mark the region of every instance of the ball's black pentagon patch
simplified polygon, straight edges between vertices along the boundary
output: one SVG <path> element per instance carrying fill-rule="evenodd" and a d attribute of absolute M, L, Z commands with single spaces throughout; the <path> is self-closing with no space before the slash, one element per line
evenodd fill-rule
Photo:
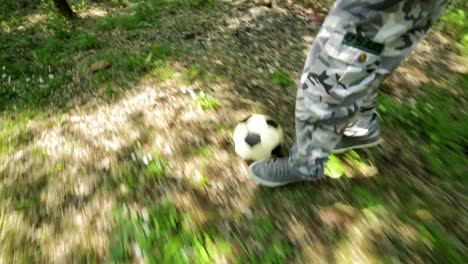
<path fill-rule="evenodd" d="M 267 124 L 272 127 L 277 128 L 279 127 L 278 123 L 277 123 L 273 120 L 269 119 L 265 121 L 267 122 Z"/>
<path fill-rule="evenodd" d="M 280 143 L 279 145 L 274 148 L 271 153 L 271 156 L 276 157 L 282 157 L 284 156 L 283 149 Z"/>
<path fill-rule="evenodd" d="M 249 133 L 245 139 L 245 141 L 248 145 L 252 147 L 257 144 L 261 142 L 261 138 L 260 135 L 256 134 Z"/>

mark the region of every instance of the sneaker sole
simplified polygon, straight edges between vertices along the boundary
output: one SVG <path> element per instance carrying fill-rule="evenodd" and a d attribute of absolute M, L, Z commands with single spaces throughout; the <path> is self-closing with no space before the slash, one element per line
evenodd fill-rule
<path fill-rule="evenodd" d="M 308 180 L 302 180 L 304 179 L 299 180 L 283 182 L 275 182 L 267 181 L 255 175 L 252 171 L 251 167 L 258 162 L 261 162 L 259 161 L 252 163 L 249 167 L 249 176 L 259 185 L 266 187 L 272 188 L 279 187 L 283 186 L 300 182 L 308 182 Z M 325 177 L 324 176 L 320 177 L 318 177 L 315 179 L 309 181 L 313 182 L 321 179 Z"/>
<path fill-rule="evenodd" d="M 345 148 L 337 149 L 332 150 L 331 153 L 336 154 L 340 154 L 349 151 L 349 150 L 358 149 L 368 148 L 377 146 L 383 142 L 383 140 L 381 139 L 377 140 L 377 141 L 364 144 L 360 145 L 356 145 Z"/>
<path fill-rule="evenodd" d="M 259 185 L 266 187 L 273 188 L 282 186 L 287 185 L 292 183 L 294 182 L 273 182 L 264 180 L 258 177 L 252 172 L 250 166 L 249 168 L 249 176 Z"/>

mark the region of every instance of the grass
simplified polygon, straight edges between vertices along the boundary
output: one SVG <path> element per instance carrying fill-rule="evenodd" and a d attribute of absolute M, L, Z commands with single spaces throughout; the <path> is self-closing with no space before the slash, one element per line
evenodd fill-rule
<path fill-rule="evenodd" d="M 191 65 L 187 70 L 185 76 L 187 83 L 191 83 L 197 80 L 201 81 L 205 81 L 208 80 L 209 77 L 207 72 L 198 64 L 193 64 L 195 65 Z"/>
<path fill-rule="evenodd" d="M 151 1 L 138 1 L 133 5 L 132 12 L 125 14 L 116 14 L 99 22 L 98 25 L 98 29 L 102 30 L 106 30 L 117 29 L 130 31 L 146 27 L 153 26 L 158 22 L 159 17 L 159 13 L 160 3 L 164 3 L 164 1 L 153 0 Z"/>
<path fill-rule="evenodd" d="M 21 115 L 12 115 L 4 117 L 0 116 L 1 120 L 0 141 L 0 161 L 2 156 L 2 155 L 8 153 L 13 150 L 23 145 L 27 145 L 29 142 L 32 136 L 28 128 L 28 124 L 30 119 L 37 117 L 37 113 L 33 111 L 23 112 Z"/>
<path fill-rule="evenodd" d="M 168 160 L 159 154 L 151 155 L 144 155 L 135 154 L 135 160 L 122 162 L 114 173 L 118 175 L 116 181 L 122 180 L 124 184 L 132 188 L 139 187 L 142 183 L 153 184 L 161 180 L 165 177 L 168 164 Z"/>
<path fill-rule="evenodd" d="M 251 245 L 246 248 L 247 253 L 244 259 L 239 259 L 239 263 L 284 263 L 289 259 L 292 249 L 288 242 L 280 232 L 279 233 L 271 219 L 267 218 L 254 218 L 247 228 L 246 233 L 256 241 L 261 246 L 257 247 Z"/>
<path fill-rule="evenodd" d="M 468 128 L 466 123 L 467 113 L 459 110 L 465 104 L 467 90 L 463 89 L 462 94 L 458 96 L 451 95 L 450 91 L 434 87 L 427 87 L 422 95 L 412 104 L 400 102 L 390 97 L 386 96 L 382 97 L 380 104 L 380 112 L 387 117 L 385 121 L 387 125 L 399 130 L 401 134 L 401 140 L 409 143 L 418 147 L 414 151 L 416 155 L 421 155 L 427 165 L 427 169 L 437 177 L 449 180 L 459 180 L 463 181 L 464 176 L 464 162 L 463 153 L 466 142 Z M 467 77 L 466 73 L 456 77 L 457 81 L 455 85 L 466 87 Z M 443 111 L 437 109 L 444 109 Z"/>
<path fill-rule="evenodd" d="M 220 107 L 221 107 L 221 105 L 220 101 L 213 96 L 214 95 L 203 93 L 205 92 L 200 92 L 197 96 L 194 102 L 195 107 L 196 107 L 203 110 L 216 109 Z"/>
<path fill-rule="evenodd" d="M 211 146 L 209 145 L 202 145 L 204 146 L 199 146 L 189 150 L 189 152 L 191 155 L 200 157 L 207 158 L 212 155 L 213 155 L 213 150 Z"/>
<path fill-rule="evenodd" d="M 156 159 L 153 159 L 149 161 L 145 170 L 145 174 L 149 177 L 156 179 L 160 179 L 160 178 L 164 177 L 168 163 L 164 158 L 160 157 L 156 157 Z"/>
<path fill-rule="evenodd" d="M 292 85 L 295 83 L 291 76 L 286 72 L 280 69 L 279 69 L 274 72 L 273 73 L 271 77 L 271 81 L 273 84 L 284 88 Z"/>
<path fill-rule="evenodd" d="M 468 18 L 468 14 L 467 10 L 468 6 L 467 4 L 460 1 L 454 1 L 443 14 L 441 20 L 444 21 L 437 26 L 445 32 L 450 35 L 463 46 L 465 54 L 468 54 L 468 23 L 466 23 Z"/>
<path fill-rule="evenodd" d="M 151 137 L 141 145 L 119 145 L 116 151 L 108 153 L 93 146 L 93 135 L 72 133 L 89 129 L 99 134 L 100 126 L 80 121 L 70 126 L 70 118 L 93 98 L 99 99 L 99 107 L 107 107 L 101 100 L 114 104 L 143 78 L 154 83 L 181 78 L 181 85 L 202 86 L 204 91 L 210 91 L 210 85 L 222 77 L 211 72 L 209 63 L 197 42 L 178 39 L 161 18 L 189 16 L 190 25 L 177 22 L 176 30 L 210 30 L 223 24 L 207 14 L 219 4 L 209 0 L 168 0 L 122 1 L 108 3 L 114 10 L 106 17 L 84 19 L 74 24 L 65 20 L 46 5 L 37 10 L 22 9 L 20 1 L 8 1 L 0 7 L 4 19 L 0 24 L 0 176 L 0 261 L 20 263 L 51 262 L 49 249 L 68 244 L 70 233 L 80 234 L 78 244 L 68 251 L 64 261 L 95 263 L 109 262 L 186 263 L 277 263 L 300 261 L 313 251 L 319 261 L 342 253 L 349 262 L 359 248 L 358 241 L 365 241 L 367 251 L 358 253 L 386 262 L 405 262 L 409 260 L 462 263 L 466 256 L 463 202 L 466 180 L 467 113 L 466 107 L 468 76 L 461 73 L 438 77 L 428 76 L 435 80 L 447 78 L 450 85 L 432 84 L 419 88 L 423 91 L 414 99 L 403 100 L 387 95 L 381 95 L 379 110 L 383 118 L 382 128 L 391 148 L 352 152 L 330 157 L 326 172 L 334 178 L 331 184 L 314 184 L 271 190 L 253 187 L 242 178 L 243 168 L 229 159 L 218 160 L 216 145 L 186 146 L 178 141 L 188 157 L 181 163 L 175 162 L 182 153 L 170 148 L 167 155 L 160 154 Z M 462 5 L 454 5 L 443 15 L 440 29 L 467 48 L 466 11 Z M 79 150 L 89 148 L 91 155 L 111 159 L 111 168 L 99 169 L 100 158 L 81 165 L 81 160 L 65 160 L 37 145 L 47 140 L 60 145 L 60 138 L 71 144 L 70 155 L 80 155 Z M 208 117 L 223 105 L 218 94 L 199 92 L 191 105 L 204 111 L 199 114 Z M 356 219 L 349 220 L 338 212 L 329 218 L 344 219 L 345 224 L 328 225 L 320 211 L 337 203 L 344 204 L 356 212 Z M 159 134 L 158 127 L 140 125 L 139 131 L 125 119 L 120 126 L 103 132 L 109 140 L 131 130 L 138 136 L 149 131 Z M 265 82 L 284 89 L 295 84 L 289 72 L 279 69 L 264 78 Z M 302 241 L 296 241 L 291 226 L 304 226 L 306 235 L 321 250 L 308 249 Z M 211 126 L 214 133 L 230 138 L 230 126 L 234 115 Z M 90 244 L 102 225 L 111 229 L 100 238 L 111 243 L 96 249 Z M 181 172 L 178 166 L 192 165 L 190 157 L 203 165 L 197 179 L 190 170 Z M 29 12 L 38 12 L 48 17 L 33 25 L 23 19 Z M 85 1 L 74 1 L 74 9 L 83 10 L 103 5 Z M 380 170 L 376 177 L 359 177 L 363 168 L 374 167 Z M 90 219 L 82 227 L 75 223 L 79 211 L 89 213 Z M 105 61 L 108 66 L 91 73 L 90 66 L 97 61 Z M 89 194 L 79 195 L 74 192 L 91 180 Z M 410 230 L 416 234 L 414 241 L 405 238 L 403 230 Z M 158 104 L 152 109 L 144 109 L 148 114 L 166 110 Z M 415 213 L 422 210 L 433 216 L 425 221 Z M 57 192 L 57 205 L 49 204 L 46 198 Z M 106 202 L 115 207 L 112 216 L 106 214 Z M 173 192 L 182 199 L 181 205 L 170 199 Z M 237 90 L 238 80 L 223 80 Z M 216 40 L 211 52 L 224 49 Z M 231 112 L 251 110 L 235 106 Z M 266 98 L 274 102 L 285 94 Z M 240 90 L 232 94 L 236 98 L 244 96 Z M 249 98 L 260 106 L 262 98 Z M 177 141 L 178 131 L 174 131 L 174 138 L 162 139 Z M 204 220 L 195 215 L 195 210 L 200 210 Z M 238 67 L 226 60 L 225 67 Z M 353 230 L 361 230 L 359 240 Z M 34 1 L 23 1 L 29 8 Z M 30 167 L 26 174 L 19 170 Z M 201 56 L 191 49 L 200 49 Z M 19 158 L 12 163 L 13 154 Z"/>
<path fill-rule="evenodd" d="M 226 257 L 230 257 L 231 253 L 228 243 L 218 238 L 215 239 L 211 237 L 208 230 L 193 230 L 194 218 L 188 214 L 181 212 L 171 202 L 165 202 L 158 204 L 154 204 L 139 211 L 126 207 L 120 207 L 115 210 L 114 215 L 114 219 L 117 223 L 112 240 L 110 259 L 113 262 L 129 261 L 132 257 L 137 259 L 141 259 L 148 263 L 211 263 L 221 256 Z"/>
<path fill-rule="evenodd" d="M 101 30 L 119 29 L 125 31 L 131 31 L 147 27 L 153 27 L 158 24 L 159 15 L 162 10 L 177 10 L 180 8 L 201 8 L 210 6 L 214 6 L 215 0 L 151 0 L 147 1 L 137 1 L 133 6 L 131 14 L 116 14 L 98 23 L 98 28 Z"/>
<path fill-rule="evenodd" d="M 325 168 L 325 172 L 327 176 L 328 175 L 333 178 L 338 178 L 344 175 L 345 170 L 344 166 L 338 157 L 334 156 L 335 155 L 330 155 L 329 160 Z"/>
<path fill-rule="evenodd" d="M 76 38 L 71 41 L 71 48 L 78 51 L 85 51 L 87 50 L 99 48 L 100 44 L 101 45 L 95 33 L 82 32 L 76 36 Z"/>

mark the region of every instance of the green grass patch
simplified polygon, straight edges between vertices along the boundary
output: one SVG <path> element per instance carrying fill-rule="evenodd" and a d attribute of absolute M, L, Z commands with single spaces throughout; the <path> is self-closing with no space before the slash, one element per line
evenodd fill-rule
<path fill-rule="evenodd" d="M 27 211 L 33 209 L 31 208 L 37 209 L 41 206 L 40 197 L 42 190 L 46 187 L 48 182 L 48 177 L 42 176 L 32 181 L 27 181 L 17 182 L 13 184 L 3 186 L 2 191 L 0 194 L 0 200 L 9 200 L 14 209 L 19 211 L 23 210 L 27 213 Z"/>
<path fill-rule="evenodd" d="M 82 0 L 78 1 L 75 1 L 72 5 L 71 3 L 71 7 L 74 11 L 78 11 L 86 9 L 88 6 L 86 1 Z"/>
<path fill-rule="evenodd" d="M 334 155 L 330 155 L 327 163 L 325 169 L 325 174 L 331 177 L 332 178 L 339 178 L 344 175 L 345 169 L 345 168 L 343 164 L 340 160 L 339 158 Z"/>
<path fill-rule="evenodd" d="M 164 81 L 173 77 L 176 73 L 175 69 L 170 65 L 169 60 L 171 59 L 170 52 L 165 45 L 157 45 L 157 47 L 150 50 L 144 50 L 131 52 L 114 50 L 105 52 L 94 57 L 91 61 L 105 61 L 109 63 L 110 66 L 97 72 L 92 75 L 92 79 L 95 83 L 99 84 L 101 88 L 107 96 L 114 96 L 128 87 L 128 81 L 139 80 L 143 76 L 151 77 L 158 81 Z"/>
<path fill-rule="evenodd" d="M 172 78 L 176 75 L 177 71 L 172 67 L 167 64 L 164 65 L 155 67 L 152 71 L 151 74 L 157 80 L 161 82 Z"/>
<path fill-rule="evenodd" d="M 161 3 L 165 3 L 157 0 L 152 0 L 148 1 L 140 1 L 133 5 L 133 10 L 128 14 L 117 14 L 106 18 L 98 23 L 98 29 L 104 30 L 108 30 L 116 28 L 123 30 L 129 31 L 147 27 L 153 27 L 159 25 L 158 21 L 160 16 L 160 12 L 163 6 L 162 7 Z"/>
<path fill-rule="evenodd" d="M 225 125 L 218 123 L 216 124 L 215 124 L 214 128 L 216 132 L 223 133 L 221 132 L 226 132 L 228 129 Z"/>
<path fill-rule="evenodd" d="M 420 239 L 433 247 L 434 253 L 433 255 L 437 262 L 452 263 L 460 263 L 464 262 L 463 259 L 465 259 L 463 249 L 457 244 L 454 242 L 458 240 L 455 239 L 448 233 L 437 223 L 429 223 L 425 224 L 417 223 L 413 223 L 418 231 Z"/>
<path fill-rule="evenodd" d="M 39 48 L 33 51 L 33 56 L 39 64 L 48 65 L 57 65 L 62 60 L 61 57 L 63 57 L 67 51 L 67 42 L 54 37 L 52 37 Z"/>
<path fill-rule="evenodd" d="M 196 156 L 205 158 L 213 155 L 213 150 L 211 146 L 209 145 L 201 145 L 203 146 L 198 146 L 189 150 L 189 154 L 193 156 Z"/>
<path fill-rule="evenodd" d="M 139 211 L 123 206 L 117 208 L 113 214 L 116 226 L 111 239 L 110 254 L 110 260 L 113 262 L 121 262 L 142 259 L 147 263 L 212 263 L 220 256 L 230 257 L 231 251 L 229 244 L 222 239 L 217 237 L 209 230 L 204 230 L 196 229 L 196 221 L 187 213 L 180 212 L 171 202 L 166 202 L 159 204 L 154 204 L 147 208 Z"/>
<path fill-rule="evenodd" d="M 98 29 L 105 30 L 110 30 L 114 28 L 119 28 L 123 30 L 132 30 L 140 28 L 145 26 L 145 23 L 141 21 L 138 21 L 138 18 L 133 15 L 114 15 L 101 21 L 97 24 Z"/>
<path fill-rule="evenodd" d="M 123 85 L 125 84 L 127 80 L 133 80 L 149 72 L 151 68 L 151 64 L 145 62 L 145 53 L 141 52 L 137 52 L 121 51 L 111 50 L 113 51 L 107 51 L 95 57 L 94 61 L 102 60 L 110 63 L 110 66 L 106 69 L 101 70 L 96 73 L 92 76 L 94 80 L 100 83 Z"/>
<path fill-rule="evenodd" d="M 213 6 L 216 2 L 216 0 L 152 0 L 151 2 L 156 5 L 162 6 L 163 7 L 167 9 L 186 8 L 200 8 L 209 7 Z"/>
<path fill-rule="evenodd" d="M 369 188 L 369 186 L 351 185 L 353 198 L 358 205 L 362 208 L 367 208 L 379 206 L 382 202 L 381 198 L 376 192 Z"/>
<path fill-rule="evenodd" d="M 172 47 L 166 44 L 162 43 L 157 43 L 152 45 L 150 56 L 151 55 L 150 59 L 146 59 L 149 61 L 151 61 L 151 59 L 156 60 L 163 60 L 168 58 L 173 54 L 173 50 Z"/>
<path fill-rule="evenodd" d="M 204 92 L 200 92 L 197 96 L 194 102 L 195 107 L 199 108 L 203 110 L 216 109 L 220 107 L 221 107 L 221 105 L 220 101 L 210 94 L 205 94 Z"/>
<path fill-rule="evenodd" d="M 286 72 L 280 69 L 278 69 L 273 73 L 271 77 L 271 81 L 273 84 L 284 88 L 292 85 L 295 83 L 291 76 Z"/>
<path fill-rule="evenodd" d="M 31 132 L 28 127 L 29 120 L 33 118 L 37 118 L 37 113 L 34 111 L 25 111 L 18 114 L 10 114 L 0 115 L 0 159 L 3 154 L 6 154 L 19 147 L 19 146 L 29 144 L 30 141 L 33 135 L 32 136 Z"/>
<path fill-rule="evenodd" d="M 145 169 L 145 173 L 148 177 L 156 179 L 160 179 L 164 177 L 166 173 L 166 169 L 168 165 L 168 161 L 159 155 L 154 158 L 148 162 Z"/>
<path fill-rule="evenodd" d="M 194 64 L 188 68 L 185 74 L 185 79 L 188 83 L 192 83 L 198 80 L 200 81 L 204 81 L 208 80 L 208 73 L 198 64 Z"/>
<path fill-rule="evenodd" d="M 256 218 L 247 226 L 247 235 L 257 241 L 261 247 L 257 248 L 250 246 L 245 248 L 246 254 L 240 258 L 239 258 L 237 263 L 264 263 L 268 264 L 279 263 L 285 263 L 290 257 L 293 251 L 292 247 L 285 238 L 284 234 L 277 229 L 270 218 Z M 240 238 L 244 244 L 245 235 Z"/>
<path fill-rule="evenodd" d="M 155 154 L 154 157 L 147 155 L 140 157 L 135 156 L 137 160 L 122 161 L 116 169 L 114 173 L 118 175 L 117 181 L 125 184 L 130 187 L 145 187 L 146 184 L 153 184 L 158 181 L 165 177 L 167 168 L 169 164 L 167 160 L 162 156 L 158 154 Z"/>
<path fill-rule="evenodd" d="M 468 54 L 468 9 L 468 4 L 460 2 L 455 3 L 446 10 L 442 16 L 438 27 L 443 31 L 449 34 L 464 47 L 464 53 Z"/>
<path fill-rule="evenodd" d="M 464 153 L 468 144 L 467 140 L 468 134 L 467 111 L 461 111 L 466 103 L 467 93 L 468 74 L 458 76 L 458 80 L 457 84 L 463 87 L 462 94 L 453 95 L 447 90 L 434 87 L 426 87 L 424 94 L 420 96 L 412 103 L 404 103 L 388 96 L 382 96 L 379 108 L 384 117 L 384 122 L 391 127 L 399 128 L 402 132 L 399 140 L 404 140 L 409 139 L 416 143 L 415 153 L 421 156 L 430 172 L 435 176 L 445 180 L 463 180 L 466 172 L 466 162 Z"/>
<path fill-rule="evenodd" d="M 0 110 L 23 109 L 27 108 L 32 109 L 39 109 L 50 102 L 50 98 L 70 80 L 70 78 L 67 74 L 55 75 L 57 76 L 51 74 L 43 76 L 24 77 L 0 87 L 0 100 L 4 100 L 2 106 L 0 106 Z"/>
<path fill-rule="evenodd" d="M 60 39 L 67 39 L 72 36 L 73 28 L 72 23 L 67 19 L 56 9 L 55 5 L 52 1 L 46 0 L 41 2 L 39 9 L 40 10 L 47 15 L 47 18 L 43 25 L 46 32 L 48 33 L 52 33 L 53 36 Z"/>
<path fill-rule="evenodd" d="M 83 51 L 100 47 L 101 45 L 100 41 L 98 41 L 98 39 L 95 33 L 81 32 L 83 33 L 79 33 L 76 37 L 71 40 L 71 48 L 78 51 Z"/>
<path fill-rule="evenodd" d="M 199 180 L 199 184 L 203 187 L 207 187 L 211 185 L 211 181 L 208 177 L 204 176 L 202 176 Z"/>

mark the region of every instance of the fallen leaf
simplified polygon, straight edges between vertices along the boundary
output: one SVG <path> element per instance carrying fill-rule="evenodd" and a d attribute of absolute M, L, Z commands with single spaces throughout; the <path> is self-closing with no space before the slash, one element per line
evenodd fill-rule
<path fill-rule="evenodd" d="M 109 63 L 103 60 L 98 60 L 100 61 L 97 61 L 92 64 L 91 63 L 90 69 L 92 73 L 96 72 L 103 69 L 107 68 L 111 65 Z"/>

